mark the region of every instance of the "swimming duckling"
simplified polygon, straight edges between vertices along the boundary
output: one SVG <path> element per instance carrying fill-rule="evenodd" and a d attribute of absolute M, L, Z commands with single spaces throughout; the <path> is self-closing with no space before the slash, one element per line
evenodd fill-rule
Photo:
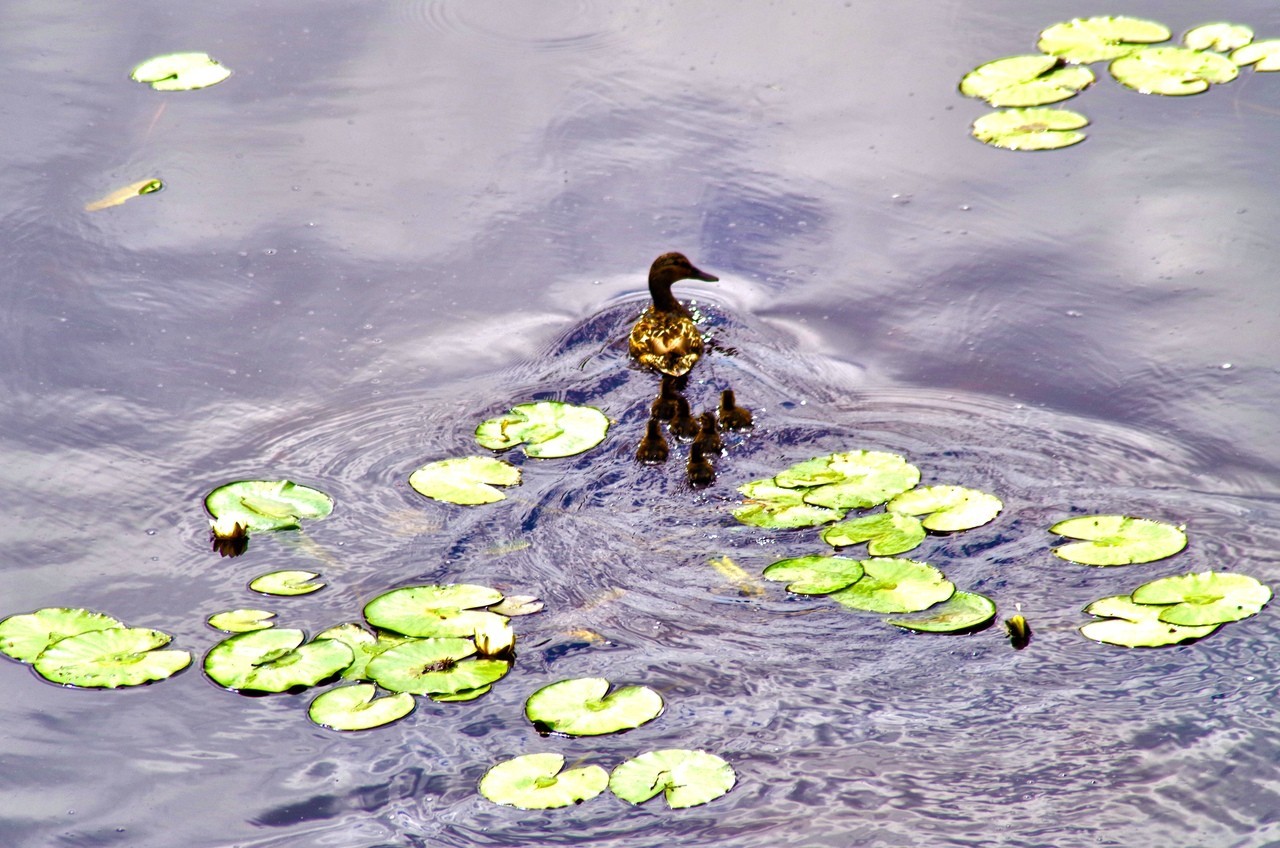
<path fill-rule="evenodd" d="M 691 446 L 687 467 L 688 475 L 690 484 L 695 487 L 707 486 L 714 482 L 715 476 L 714 467 L 704 454 L 702 448 L 698 442 L 694 442 Z"/>
<path fill-rule="evenodd" d="M 698 422 L 692 418 L 689 401 L 681 394 L 677 399 L 677 410 L 669 425 L 671 434 L 675 437 L 682 440 L 690 440 L 696 438 L 699 428 Z"/>
<path fill-rule="evenodd" d="M 687 278 L 713 282 L 719 279 L 698 269 L 682 254 L 674 252 L 661 255 L 654 261 L 649 273 L 649 288 L 653 303 L 641 316 L 633 327 L 629 337 L 629 352 L 640 364 L 668 375 L 678 377 L 688 373 L 703 352 L 703 340 L 688 309 L 672 296 L 671 287 L 676 282 Z"/>
<path fill-rule="evenodd" d="M 636 459 L 640 462 L 648 464 L 656 464 L 665 462 L 668 457 L 668 446 L 662 434 L 659 420 L 655 418 L 650 418 L 647 423 L 646 433 L 637 448 Z"/>
<path fill-rule="evenodd" d="M 722 453 L 723 445 L 716 427 L 715 415 L 711 412 L 704 412 L 700 417 L 700 423 L 698 432 L 694 443 L 699 445 L 704 453 L 708 455 L 716 455 Z"/>
<path fill-rule="evenodd" d="M 680 396 L 675 384 L 677 378 L 664 374 L 661 381 L 660 393 L 651 406 L 651 416 L 661 420 L 671 420 L 677 411 L 677 398 Z"/>
<path fill-rule="evenodd" d="M 721 430 L 743 430 L 753 427 L 751 410 L 736 405 L 733 389 L 726 389 L 722 392 L 719 410 L 719 426 Z"/>

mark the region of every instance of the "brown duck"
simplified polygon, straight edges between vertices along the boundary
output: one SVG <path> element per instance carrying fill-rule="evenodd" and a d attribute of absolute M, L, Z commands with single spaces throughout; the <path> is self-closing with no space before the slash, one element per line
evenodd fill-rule
<path fill-rule="evenodd" d="M 688 309 L 673 297 L 671 287 L 676 282 L 687 278 L 713 282 L 719 278 L 699 270 L 682 254 L 674 252 L 661 255 L 654 261 L 649 274 L 649 288 L 653 303 L 641 316 L 631 330 L 629 341 L 629 354 L 642 365 L 672 376 L 678 377 L 688 373 L 701 355 L 704 346 L 702 337 L 696 326 Z"/>

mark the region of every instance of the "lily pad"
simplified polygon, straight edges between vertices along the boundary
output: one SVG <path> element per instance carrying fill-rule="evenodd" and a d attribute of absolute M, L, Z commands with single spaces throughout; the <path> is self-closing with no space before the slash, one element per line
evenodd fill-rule
<path fill-rule="evenodd" d="M 442 460 L 426 464 L 412 473 L 409 479 L 410 486 L 422 495 L 436 500 L 462 505 L 477 505 L 491 503 L 505 499 L 506 495 L 496 488 L 518 485 L 521 480 L 521 470 L 500 459 L 483 456 L 470 456 Z"/>
<path fill-rule="evenodd" d="M 961 591 L 956 591 L 949 599 L 911 617 L 887 619 L 888 623 L 909 630 L 938 633 L 971 631 L 986 625 L 994 619 L 996 612 L 996 605 L 991 599 L 981 594 Z"/>
<path fill-rule="evenodd" d="M 507 595 L 499 602 L 488 607 L 489 611 L 505 616 L 514 617 L 534 614 L 541 611 L 544 607 L 544 602 L 535 596 L 515 595 Z"/>
<path fill-rule="evenodd" d="M 701 805 L 724 795 L 736 784 L 736 776 L 731 766 L 719 756 L 700 751 L 683 749 L 663 749 L 642 754 L 617 766 L 609 777 L 609 787 L 616 796 L 632 804 L 638 805 L 662 792 L 670 808 L 684 808 Z"/>
<path fill-rule="evenodd" d="M 385 725 L 405 717 L 414 709 L 415 703 L 413 696 L 405 693 L 396 693 L 382 697 L 376 697 L 377 687 L 372 684 L 363 683 L 339 687 L 320 694 L 310 704 L 308 714 L 311 720 L 319 725 L 342 731 L 364 730 Z"/>
<path fill-rule="evenodd" d="M 555 458 L 576 455 L 596 446 L 605 438 L 609 427 L 608 418 L 599 409 L 554 401 L 541 401 L 516 405 L 509 414 L 486 420 L 476 429 L 476 440 L 484 447 L 495 450 L 505 450 L 523 442 L 526 455 L 537 458 Z"/>
<path fill-rule="evenodd" d="M 846 511 L 814 506 L 805 502 L 806 489 L 779 487 L 771 479 L 753 481 L 738 488 L 747 500 L 733 511 L 734 518 L 745 524 L 770 529 L 790 529 L 813 526 L 840 520 Z"/>
<path fill-rule="evenodd" d="M 1194 50 L 1210 50 L 1222 52 L 1231 51 L 1249 44 L 1253 39 L 1254 31 L 1246 25 L 1226 23 L 1212 23 L 1195 27 L 1185 34 L 1183 40 L 1185 46 Z"/>
<path fill-rule="evenodd" d="M 150 84 L 154 89 L 164 91 L 185 91 L 207 87 L 223 81 L 233 73 L 204 52 L 184 52 L 157 56 L 138 65 L 131 73 L 131 78 L 136 81 Z"/>
<path fill-rule="evenodd" d="M 324 587 L 326 584 L 315 580 L 320 574 L 303 570 L 282 570 L 261 575 L 250 582 L 249 589 L 264 594 L 276 596 L 296 596 L 312 593 Z"/>
<path fill-rule="evenodd" d="M 805 488 L 804 503 L 834 509 L 860 509 L 874 507 L 915 486 L 920 478 L 919 470 L 897 454 L 876 451 L 857 450 L 832 454 L 798 463 L 774 477 L 775 485 L 785 488 Z"/>
<path fill-rule="evenodd" d="M 1108 69 L 1118 82 L 1140 93 L 1170 96 L 1182 96 L 1200 93 L 1208 89 L 1210 85 L 1231 82 L 1238 74 L 1238 65 L 1230 59 L 1219 54 L 1176 47 L 1155 47 L 1141 49 L 1113 61 Z"/>
<path fill-rule="evenodd" d="M 821 539 L 837 548 L 868 542 L 868 554 L 874 556 L 891 556 L 914 549 L 924 540 L 926 533 L 921 521 L 912 515 L 892 511 L 883 513 L 865 516 L 828 527 L 821 532 Z"/>
<path fill-rule="evenodd" d="M 897 558 L 875 558 L 862 561 L 864 576 L 856 583 L 829 596 L 849 608 L 882 613 L 904 613 L 920 611 L 950 598 L 955 593 L 955 586 L 935 567 L 926 563 Z"/>
<path fill-rule="evenodd" d="M 1181 551 L 1187 544 L 1186 535 L 1180 527 L 1152 520 L 1120 515 L 1092 515 L 1069 519 L 1056 523 L 1048 532 L 1086 541 L 1067 544 L 1053 549 L 1055 556 L 1079 564 L 1097 566 L 1115 566 L 1150 562 L 1165 558 Z"/>
<path fill-rule="evenodd" d="M 951 532 L 972 529 L 994 520 L 1004 505 L 997 497 L 974 489 L 951 485 L 937 485 L 913 490 L 897 496 L 887 504 L 886 509 L 892 512 L 914 515 L 928 514 L 921 522 L 924 528 L 937 532 Z"/>
<path fill-rule="evenodd" d="M 303 520 L 323 519 L 333 511 L 333 500 L 323 492 L 285 480 L 275 481 L 235 481 L 215 489 L 206 497 L 205 507 L 221 526 L 238 524 L 250 530 L 266 531 L 297 528 Z"/>
<path fill-rule="evenodd" d="M 1122 16 L 1101 16 L 1074 20 L 1053 25 L 1042 32 L 1036 47 L 1041 51 L 1061 58 L 1068 62 L 1082 64 L 1113 59 L 1127 54 L 1147 44 L 1165 41 L 1171 37 L 1170 29 L 1157 22 Z"/>
<path fill-rule="evenodd" d="M 1280 71 L 1280 39 L 1270 39 L 1251 43 L 1234 51 L 1230 55 L 1230 59 L 1239 66 L 1253 65 L 1255 71 L 1264 72 Z"/>
<path fill-rule="evenodd" d="M 489 769 L 479 782 L 479 793 L 495 803 L 527 810 L 538 810 L 564 807 L 583 802 L 599 795 L 609 784 L 609 775 L 600 766 L 588 765 L 562 771 L 565 757 L 557 753 L 534 753 L 516 757 L 498 764 Z"/>
<path fill-rule="evenodd" d="M 416 639 L 386 651 L 371 660 L 367 667 L 368 677 L 388 691 L 418 694 L 449 695 L 491 684 L 505 675 L 511 665 L 507 661 L 492 659 L 471 659 L 478 650 L 471 639 L 442 637 Z"/>
<path fill-rule="evenodd" d="M 500 602 L 502 593 L 488 587 L 470 584 L 438 585 L 404 587 L 387 592 L 371 600 L 364 608 L 364 615 L 371 625 L 409 636 L 428 637 L 470 637 L 481 627 L 487 626 L 494 618 L 505 623 L 506 618 L 480 608 Z"/>
<path fill-rule="evenodd" d="M 0 651 L 20 662 L 31 663 L 50 645 L 62 639 L 87 632 L 124 627 L 122 622 L 110 616 L 80 608 L 44 608 L 31 613 L 11 615 L 0 621 Z"/>
<path fill-rule="evenodd" d="M 1215 625 L 1243 619 L 1258 613 L 1272 597 L 1271 589 L 1254 578 L 1247 575 L 1223 572 L 1206 571 L 1166 577 L 1140 586 L 1132 594 L 1133 603 L 1150 605 L 1167 605 L 1158 612 L 1160 622 L 1184 626 L 1200 626 Z"/>
<path fill-rule="evenodd" d="M 331 639 L 319 639 L 303 645 L 305 637 L 300 629 L 268 629 L 234 635 L 211 648 L 204 660 L 204 670 L 211 679 L 229 689 L 265 692 L 282 692 L 294 688 L 314 685 L 342 671 L 352 663 L 352 650 L 342 642 Z"/>
<path fill-rule="evenodd" d="M 95 201 L 86 204 L 84 208 L 86 212 L 94 212 L 120 205 L 136 197 L 160 191 L 164 186 L 161 180 L 152 178 L 137 181 L 114 191 Z"/>
<path fill-rule="evenodd" d="M 789 582 L 785 589 L 796 594 L 826 594 L 837 591 L 855 583 L 863 576 L 864 570 L 861 561 L 839 556 L 820 556 L 816 555 L 778 560 L 764 569 L 763 576 L 769 580 Z"/>
<path fill-rule="evenodd" d="M 271 628 L 275 625 L 270 620 L 276 616 L 274 612 L 252 609 L 237 609 L 212 615 L 206 620 L 209 626 L 228 633 L 242 633 Z"/>
<path fill-rule="evenodd" d="M 492 683 L 472 689 L 467 689 L 452 693 L 430 693 L 426 696 L 436 702 L 443 702 L 447 703 L 456 702 L 463 702 L 473 700 L 489 692 L 492 687 Z"/>
<path fill-rule="evenodd" d="M 984 100 L 994 107 L 1022 107 L 1039 106 L 1068 99 L 1095 81 L 1093 72 L 1082 66 L 1063 66 L 1061 58 L 1040 54 L 1001 58 L 980 66 L 965 76 L 960 83 L 960 93 Z"/>
<path fill-rule="evenodd" d="M 34 669 L 46 679 L 59 684 L 90 688 L 113 688 L 138 685 L 167 678 L 190 665 L 191 654 L 183 650 L 158 650 L 169 643 L 172 637 L 165 633 L 145 628 L 114 627 L 84 632 L 58 640 L 43 651 L 34 662 Z"/>
<path fill-rule="evenodd" d="M 1090 603 L 1083 612 L 1105 618 L 1090 622 L 1080 627 L 1081 634 L 1096 641 L 1126 647 L 1159 647 L 1178 644 L 1207 636 L 1217 629 L 1218 625 L 1198 626 L 1180 626 L 1160 621 L 1159 616 L 1164 607 L 1135 603 L 1130 596 L 1112 596 Z"/>
<path fill-rule="evenodd" d="M 411 637 L 380 631 L 375 635 L 353 622 L 329 628 L 316 635 L 316 639 L 334 639 L 347 645 L 352 651 L 354 657 L 352 662 L 342 673 L 343 678 L 350 680 L 367 680 L 367 665 L 375 657 L 392 648 L 413 641 Z"/>
<path fill-rule="evenodd" d="M 610 682 L 603 678 L 580 678 L 560 681 L 536 690 L 526 701 L 525 715 L 542 732 L 552 732 L 575 736 L 594 736 L 635 728 L 656 718 L 664 709 L 663 699 L 654 690 L 643 686 L 628 686 L 609 692 Z"/>
<path fill-rule="evenodd" d="M 1089 123 L 1088 119 L 1079 113 L 1063 109 L 1030 108 L 1001 110 L 980 117 L 972 124 L 972 136 L 981 142 L 1000 148 L 1021 151 L 1049 150 L 1067 147 L 1083 141 L 1087 136 L 1080 129 Z"/>

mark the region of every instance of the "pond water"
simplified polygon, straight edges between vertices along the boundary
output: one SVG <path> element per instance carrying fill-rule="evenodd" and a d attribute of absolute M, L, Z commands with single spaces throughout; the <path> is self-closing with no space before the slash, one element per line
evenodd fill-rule
<path fill-rule="evenodd" d="M 320 570 L 329 587 L 305 598 L 268 601 L 284 624 L 313 632 L 349 620 L 386 588 L 428 582 L 477 582 L 544 598 L 546 612 L 517 620 L 518 663 L 490 695 L 466 704 L 429 703 L 387 729 L 344 735 L 310 724 L 304 710 L 315 692 L 250 699 L 215 687 L 196 667 L 160 684 L 115 693 L 58 689 L 16 663 L 0 661 L 0 843 L 11 846 L 854 846 L 1280 845 L 1280 721 L 1275 712 L 1280 636 L 1272 609 L 1191 645 L 1149 652 L 1097 645 L 1078 635 L 1084 604 L 1164 575 L 1215 566 L 1280 584 L 1280 382 L 1277 367 L 1280 76 L 1253 73 L 1192 99 L 1142 97 L 1104 78 L 1069 105 L 1093 119 L 1085 144 L 1045 155 L 1001 152 L 967 138 L 982 105 L 955 92 L 960 76 L 983 61 L 1032 50 L 1041 27 L 1087 13 L 1155 17 L 1179 33 L 1213 14 L 1280 37 L 1275 4 L 1122 2 L 1107 8 L 1012 0 L 826 4 L 405 2 L 189 5 L 143 1 L 127 4 L 9 2 L 0 34 L 3 251 L 0 616 L 50 606 L 85 606 L 170 633 L 198 658 L 219 638 L 203 621 L 217 611 L 264 604 L 245 584 L 278 567 Z M 959 483 L 999 494 L 1006 509 L 991 526 L 929 540 L 914 555 L 1032 622 L 1032 645 L 1014 652 L 998 626 L 959 638 L 911 634 L 756 578 L 772 560 L 824 550 L 814 531 L 766 532 L 735 522 L 736 486 L 819 453 L 858 448 L 903 452 L 931 483 Z M 755 431 L 732 439 L 714 487 L 690 491 L 679 462 L 641 468 L 632 458 L 656 384 L 616 344 L 645 301 L 645 269 L 664 250 L 682 250 L 721 282 L 682 284 L 724 346 L 695 370 L 688 394 L 700 409 L 728 386 L 757 414 Z M 500 759 L 546 749 L 605 766 L 657 747 L 701 747 L 731 761 L 740 784 L 721 800 L 682 812 L 601 797 L 575 808 L 534 814 L 493 805 L 474 791 L 479 775 Z M 407 474 L 425 461 L 472 452 L 475 423 L 533 397 L 599 405 L 616 422 L 604 446 L 574 459 L 522 463 L 526 483 L 501 504 L 471 509 L 428 502 L 407 488 Z M 333 494 L 335 514 L 299 533 L 256 536 L 244 557 L 223 560 L 208 550 L 202 495 L 229 479 L 289 477 Z M 579 741 L 538 737 L 520 714 L 525 696 L 545 683 L 576 675 L 647 684 L 665 695 L 667 713 L 632 733 Z M 1187 524 L 1191 545 L 1174 559 L 1122 569 L 1086 569 L 1052 557 L 1049 524 L 1082 512 L 1125 512 Z M 235 72 L 204 91 L 163 95 L 126 78 L 137 61 L 173 50 L 207 50 Z M 96 213 L 82 206 L 120 186 L 156 176 L 166 190 Z M 731 580 L 710 564 L 727 555 L 749 576 Z"/>

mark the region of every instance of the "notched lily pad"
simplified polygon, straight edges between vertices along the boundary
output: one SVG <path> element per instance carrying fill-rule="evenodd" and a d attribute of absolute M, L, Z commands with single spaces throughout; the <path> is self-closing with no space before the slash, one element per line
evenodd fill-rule
<path fill-rule="evenodd" d="M 741 523 L 769 529 L 793 529 L 837 521 L 845 515 L 845 510 L 831 509 L 807 504 L 804 499 L 807 489 L 779 487 L 770 479 L 750 482 L 738 488 L 745 497 L 744 503 L 732 511 L 734 516 Z"/>
<path fill-rule="evenodd" d="M 413 696 L 405 693 L 396 693 L 382 697 L 376 697 L 377 687 L 372 684 L 364 683 L 339 687 L 318 695 L 311 703 L 308 710 L 309 718 L 315 723 L 335 730 L 346 731 L 364 730 L 385 725 L 405 717 L 414 709 L 415 703 Z"/>
<path fill-rule="evenodd" d="M 266 629 L 275 626 L 270 620 L 276 616 L 275 612 L 253 609 L 238 609 L 223 612 L 212 615 L 207 619 L 207 624 L 211 627 L 229 633 L 240 633 Z"/>
<path fill-rule="evenodd" d="M 331 639 L 319 639 L 303 645 L 305 637 L 301 630 L 282 628 L 256 631 L 234 635 L 211 648 L 204 660 L 204 670 L 211 679 L 229 689 L 275 693 L 314 685 L 345 670 L 353 660 L 352 650 L 342 642 Z"/>
<path fill-rule="evenodd" d="M 991 599 L 981 594 L 961 591 L 956 591 L 949 599 L 913 616 L 886 619 L 888 623 L 905 629 L 925 632 L 946 633 L 969 632 L 986 626 L 994 619 L 997 607 Z"/>
<path fill-rule="evenodd" d="M 1280 71 L 1280 39 L 1270 39 L 1251 43 L 1234 51 L 1230 55 L 1230 59 L 1239 66 L 1253 65 L 1255 71 L 1264 72 Z"/>
<path fill-rule="evenodd" d="M 333 499 L 323 492 L 285 480 L 273 481 L 254 480 L 233 482 L 215 489 L 205 498 L 205 507 L 220 525 L 239 524 L 249 530 L 261 531 L 297 528 L 302 520 L 320 520 L 333 512 Z"/>
<path fill-rule="evenodd" d="M 1133 603 L 1148 605 L 1165 605 L 1157 615 L 1161 622 L 1183 626 L 1200 626 L 1215 625 L 1240 620 L 1257 614 L 1272 597 L 1271 589 L 1248 575 L 1224 572 L 1205 571 L 1167 577 L 1139 586 L 1132 594 Z"/>
<path fill-rule="evenodd" d="M 476 429 L 476 440 L 484 447 L 496 450 L 504 450 L 523 443 L 526 455 L 537 458 L 557 458 L 579 454 L 594 447 L 604 440 L 609 427 L 608 418 L 599 409 L 554 401 L 541 401 L 516 405 L 509 414 L 486 420 Z"/>
<path fill-rule="evenodd" d="M 914 515 L 928 515 L 921 522 L 925 529 L 937 532 L 952 532 L 970 529 L 990 523 L 999 513 L 1004 505 L 997 497 L 974 489 L 951 485 L 938 485 L 916 489 L 897 496 L 887 504 L 886 509 L 892 512 Z"/>
<path fill-rule="evenodd" d="M 471 637 L 478 628 L 495 619 L 505 622 L 506 618 L 482 609 L 502 600 L 502 594 L 492 588 L 471 584 L 451 584 L 438 586 L 415 586 L 399 588 L 385 593 L 371 600 L 364 608 L 364 615 L 371 625 L 409 636 L 428 637 Z"/>
<path fill-rule="evenodd" d="M 389 691 L 425 695 L 451 695 L 487 686 L 503 677 L 511 665 L 502 659 L 473 659 L 478 650 L 471 639 L 445 637 L 416 639 L 387 650 L 371 660 L 367 667 L 367 677 Z"/>
<path fill-rule="evenodd" d="M 1238 74 L 1238 65 L 1230 59 L 1219 54 L 1176 47 L 1154 47 L 1141 49 L 1113 61 L 1109 67 L 1112 76 L 1123 85 L 1141 93 L 1171 96 L 1182 96 L 1200 93 L 1208 89 L 1210 85 L 1231 82 Z"/>
<path fill-rule="evenodd" d="M 553 809 L 581 803 L 597 796 L 609 785 L 609 775 L 600 766 L 590 765 L 564 770 L 564 756 L 557 753 L 536 753 L 519 756 L 496 765 L 489 769 L 479 782 L 479 790 L 482 795 L 495 803 L 527 810 Z"/>
<path fill-rule="evenodd" d="M 1195 50 L 1211 50 L 1221 52 L 1231 51 L 1249 44 L 1253 39 L 1254 31 L 1246 25 L 1226 23 L 1224 22 L 1201 25 L 1190 30 L 1184 35 L 1183 42 L 1186 47 Z"/>
<path fill-rule="evenodd" d="M 462 505 L 477 505 L 491 503 L 505 499 L 506 495 L 494 487 L 506 487 L 518 485 L 521 480 L 521 470 L 500 459 L 483 456 L 470 456 L 442 460 L 426 464 L 410 474 L 409 484 L 417 492 L 431 499 Z"/>
<path fill-rule="evenodd" d="M 559 681 L 537 690 L 526 700 L 525 715 L 542 732 L 552 732 L 575 736 L 594 736 L 635 728 L 656 718 L 663 710 L 664 704 L 657 692 L 645 686 L 628 686 L 609 692 L 610 682 L 603 678 L 581 678 Z"/>
<path fill-rule="evenodd" d="M 880 451 L 856 450 L 831 454 L 798 463 L 775 476 L 773 484 L 785 488 L 805 488 L 804 503 L 832 509 L 862 509 L 876 506 L 915 486 L 920 478 L 919 470 L 899 455 Z"/>
<path fill-rule="evenodd" d="M 788 583 L 786 589 L 793 593 L 810 595 L 831 593 L 847 587 L 858 581 L 863 576 L 864 570 L 861 561 L 839 556 L 804 556 L 777 561 L 764 569 L 763 575 L 766 579 Z"/>
<path fill-rule="evenodd" d="M 1089 123 L 1088 119 L 1079 113 L 1063 109 L 1030 108 L 1026 109 L 1011 109 L 990 113 L 980 117 L 973 123 L 971 131 L 973 137 L 982 142 L 998 148 L 1020 151 L 1029 151 L 1059 149 L 1079 143 L 1086 138 L 1086 134 L 1078 131 Z"/>
<path fill-rule="evenodd" d="M 1053 25 L 1043 31 L 1037 44 L 1037 49 L 1072 63 L 1083 64 L 1117 58 L 1149 44 L 1168 40 L 1171 36 L 1170 30 L 1157 22 L 1122 16 L 1100 16 L 1073 20 Z"/>
<path fill-rule="evenodd" d="M 703 804 L 725 795 L 736 784 L 736 776 L 731 766 L 723 759 L 707 752 L 684 749 L 665 749 L 645 753 L 623 763 L 614 769 L 609 779 L 609 787 L 615 795 L 627 802 L 638 805 L 662 792 L 670 808 L 685 808 Z"/>
<path fill-rule="evenodd" d="M 141 63 L 131 72 L 131 78 L 136 81 L 150 84 L 154 89 L 164 91 L 185 91 L 207 87 L 223 81 L 231 75 L 231 71 L 203 52 L 185 52 L 157 56 Z"/>
<path fill-rule="evenodd" d="M 258 593 L 276 596 L 295 596 L 313 593 L 323 588 L 326 584 L 315 579 L 321 575 L 314 572 L 302 570 L 281 570 L 262 575 L 250 581 L 249 588 Z"/>
<path fill-rule="evenodd" d="M 884 613 L 904 613 L 920 611 L 950 598 L 955 593 L 955 586 L 945 578 L 940 570 L 926 563 L 896 558 L 875 558 L 862 561 L 864 576 L 856 583 L 829 596 L 834 600 L 853 609 Z"/>
<path fill-rule="evenodd" d="M 34 668 L 42 676 L 54 683 L 87 688 L 113 688 L 138 685 L 167 678 L 190 665 L 191 654 L 183 650 L 158 650 L 170 642 L 172 637 L 165 633 L 145 628 L 115 627 L 84 632 L 58 640 L 43 651 L 34 662 Z"/>
<path fill-rule="evenodd" d="M 883 513 L 865 516 L 825 528 L 820 535 L 825 542 L 839 548 L 868 542 L 868 553 L 874 556 L 891 556 L 912 550 L 924 540 L 926 532 L 920 520 L 912 515 L 891 511 Z"/>
<path fill-rule="evenodd" d="M 1068 99 L 1095 81 L 1094 73 L 1086 67 L 1076 65 L 1064 66 L 1061 58 L 1041 54 L 1001 58 L 980 66 L 965 76 L 960 82 L 960 91 L 967 96 L 983 99 L 993 107 L 1027 107 L 1044 105 Z"/>
<path fill-rule="evenodd" d="M 1180 626 L 1160 621 L 1159 616 L 1164 607 L 1135 603 L 1129 595 L 1103 598 L 1088 605 L 1083 611 L 1088 614 L 1103 617 L 1103 620 L 1089 622 L 1079 628 L 1083 636 L 1097 641 L 1125 647 L 1159 647 L 1180 644 L 1207 636 L 1217 629 L 1218 625 L 1198 626 Z"/>
<path fill-rule="evenodd" d="M 44 608 L 31 613 L 11 615 L 0 621 L 0 651 L 14 659 L 26 663 L 31 663 L 51 644 L 65 638 L 86 632 L 125 627 L 123 623 L 114 617 L 80 608 Z"/>
<path fill-rule="evenodd" d="M 1079 564 L 1097 566 L 1115 566 L 1156 561 L 1177 553 L 1187 545 L 1187 539 L 1183 529 L 1167 523 L 1121 515 L 1093 515 L 1073 518 L 1058 522 L 1050 528 L 1049 532 L 1085 541 L 1065 545 L 1052 549 L 1056 556 Z"/>

